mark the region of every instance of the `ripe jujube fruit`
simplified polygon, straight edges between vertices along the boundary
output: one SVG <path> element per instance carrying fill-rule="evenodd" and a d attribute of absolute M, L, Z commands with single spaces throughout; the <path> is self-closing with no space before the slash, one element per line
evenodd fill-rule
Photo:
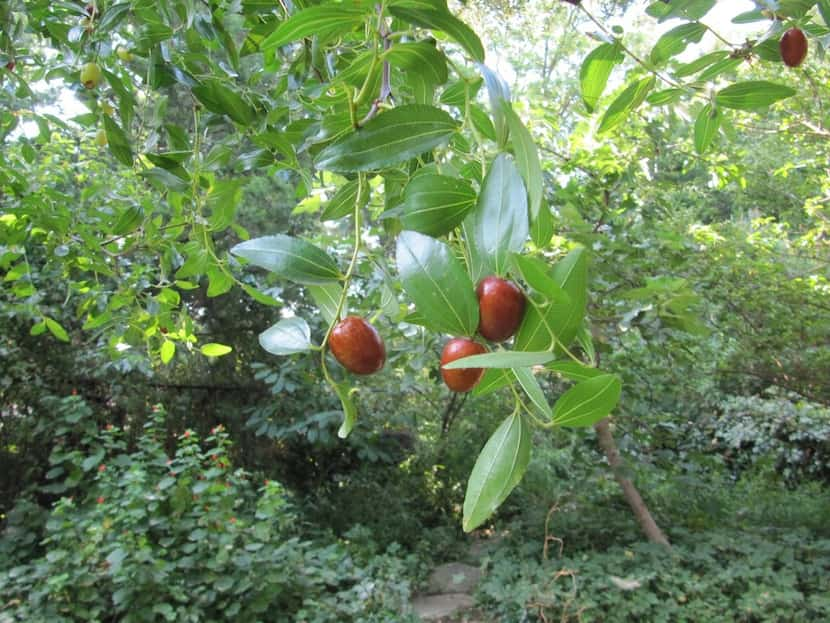
<path fill-rule="evenodd" d="M 487 339 L 494 342 L 501 342 L 509 338 L 515 333 L 522 321 L 526 302 L 524 294 L 513 282 L 494 276 L 488 276 L 481 280 L 476 289 L 476 293 L 479 301 L 479 312 L 480 318 L 478 332 Z"/>
<path fill-rule="evenodd" d="M 352 373 L 359 374 L 371 374 L 381 369 L 384 365 L 386 354 L 383 340 L 375 328 L 364 319 L 356 316 L 347 316 L 334 327 L 329 338 L 329 346 L 332 353 L 339 363 Z"/>
<path fill-rule="evenodd" d="M 486 348 L 481 344 L 464 337 L 452 339 L 446 343 L 442 352 L 440 363 L 442 377 L 445 383 L 454 392 L 469 392 L 477 385 L 484 373 L 484 368 L 464 368 L 448 370 L 443 368 L 444 364 L 469 356 L 487 353 Z"/>
<path fill-rule="evenodd" d="M 797 28 L 792 28 L 784 33 L 779 43 L 780 51 L 784 63 L 790 67 L 798 67 L 804 60 L 807 54 L 808 44 L 807 40 L 803 32 Z"/>

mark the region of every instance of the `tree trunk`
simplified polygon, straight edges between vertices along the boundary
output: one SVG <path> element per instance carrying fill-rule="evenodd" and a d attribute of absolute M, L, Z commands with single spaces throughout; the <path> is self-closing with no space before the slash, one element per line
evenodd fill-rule
<path fill-rule="evenodd" d="M 595 424 L 599 444 L 605 454 L 616 479 L 622 489 L 624 497 L 630 507 L 647 538 L 651 541 L 665 546 L 670 547 L 669 541 L 654 520 L 645 503 L 631 480 L 624 475 L 622 460 L 611 432 L 608 417 Z"/>

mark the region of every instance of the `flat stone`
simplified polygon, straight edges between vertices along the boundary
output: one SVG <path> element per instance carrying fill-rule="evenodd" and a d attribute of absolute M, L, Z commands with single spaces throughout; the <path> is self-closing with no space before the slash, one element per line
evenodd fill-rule
<path fill-rule="evenodd" d="M 416 597 L 412 603 L 415 613 L 424 621 L 438 621 L 446 617 L 451 617 L 464 610 L 471 608 L 474 604 L 474 600 L 470 595 L 462 593 L 453 593 Z"/>
<path fill-rule="evenodd" d="M 430 575 L 427 585 L 427 594 L 455 593 L 473 593 L 480 579 L 481 573 L 477 567 L 460 563 L 449 563 L 436 567 Z"/>

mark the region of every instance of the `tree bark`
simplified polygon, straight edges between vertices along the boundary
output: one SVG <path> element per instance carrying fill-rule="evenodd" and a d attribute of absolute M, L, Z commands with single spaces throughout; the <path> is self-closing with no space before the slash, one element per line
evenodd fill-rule
<path fill-rule="evenodd" d="M 622 489 L 624 497 L 631 509 L 641 528 L 649 540 L 667 547 L 671 547 L 667 538 L 656 523 L 641 496 L 631 480 L 624 475 L 622 460 L 614 439 L 612 435 L 608 418 L 604 419 L 595 424 L 599 444 L 605 454 L 616 479 Z"/>

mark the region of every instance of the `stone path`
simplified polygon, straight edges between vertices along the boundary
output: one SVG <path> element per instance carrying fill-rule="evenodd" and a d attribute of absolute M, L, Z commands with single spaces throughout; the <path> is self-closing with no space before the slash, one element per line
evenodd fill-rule
<path fill-rule="evenodd" d="M 480 619 L 471 611 L 474 605 L 473 594 L 480 578 L 480 570 L 476 567 L 461 563 L 448 563 L 435 568 L 429 578 L 425 595 L 417 596 L 413 601 L 413 609 L 423 622 L 442 623 L 456 622 L 463 623 L 480 623 Z"/>

